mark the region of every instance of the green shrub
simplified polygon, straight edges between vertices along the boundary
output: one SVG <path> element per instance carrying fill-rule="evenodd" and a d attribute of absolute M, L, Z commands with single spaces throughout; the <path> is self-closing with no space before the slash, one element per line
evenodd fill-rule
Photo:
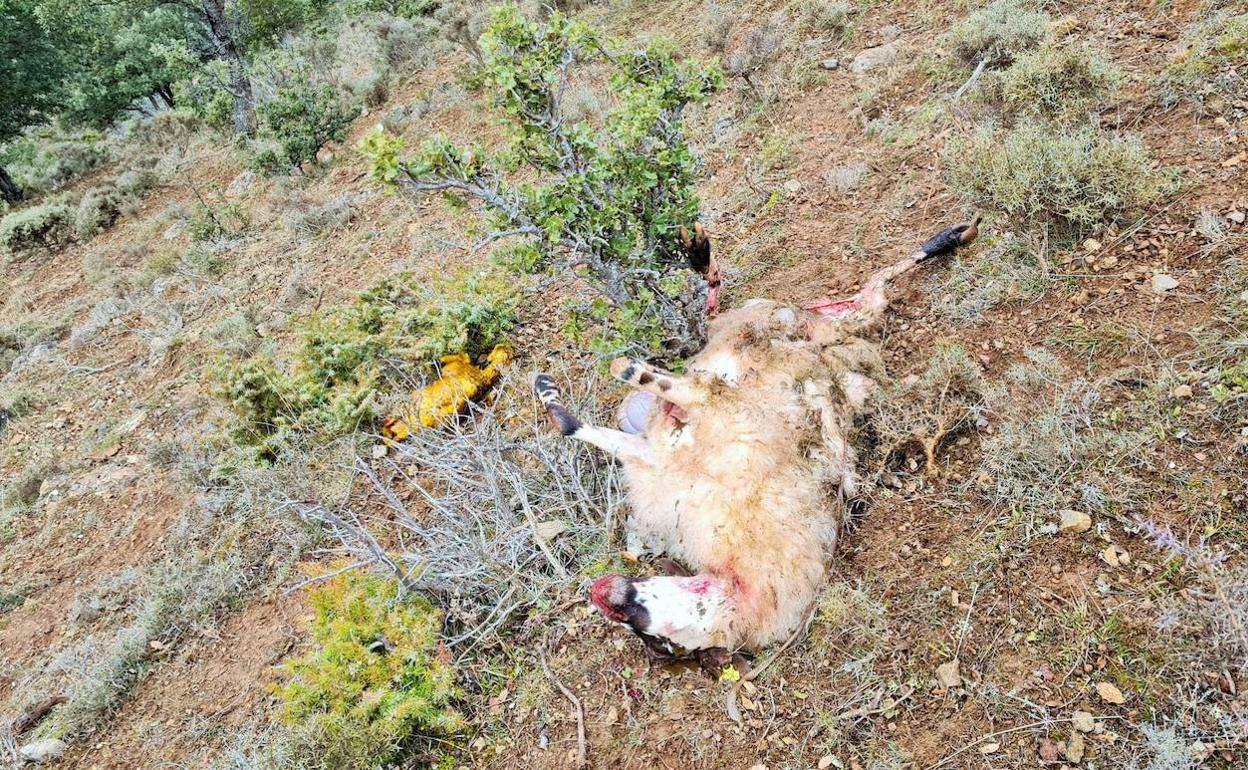
<path fill-rule="evenodd" d="M 1019 56 L 1014 63 L 999 76 L 999 90 L 1003 101 L 1010 114 L 1035 118 L 1051 118 L 1060 122 L 1080 119 L 1114 92 L 1125 80 L 1121 72 L 1100 54 L 1084 46 L 1045 46 Z"/>
<path fill-rule="evenodd" d="M 1159 199 L 1168 188 L 1160 173 L 1152 169 L 1149 154 L 1137 138 L 1105 135 L 1093 129 L 1067 130 L 1026 122 L 1003 135 L 987 126 L 971 137 L 951 144 L 949 161 L 951 186 L 976 204 L 1011 216 L 1025 225 L 1056 226 L 1059 235 L 1073 235 L 1105 220 L 1120 220 Z"/>
<path fill-rule="evenodd" d="M 851 9 L 847 0 L 799 0 L 791 5 L 797 17 L 808 27 L 817 31 L 839 34 L 844 33 L 849 27 L 851 20 Z"/>
<path fill-rule="evenodd" d="M 1185 98 L 1202 110 L 1219 111 L 1226 102 L 1248 89 L 1248 14 L 1233 15 L 1229 12 L 1219 12 L 1194 24 L 1182 35 L 1186 48 L 1182 55 L 1169 65 L 1162 76 L 1160 85 L 1163 102 L 1172 105 Z"/>
<path fill-rule="evenodd" d="M 510 144 L 494 157 L 435 136 L 412 158 L 403 158 L 403 141 L 379 132 L 369 135 L 362 148 L 372 161 L 374 178 L 392 188 L 401 185 L 415 193 L 435 192 L 481 201 L 487 209 L 486 223 L 493 232 L 533 237 L 545 265 L 580 265 L 607 302 L 599 348 L 607 355 L 635 352 L 669 356 L 697 348 L 702 312 L 693 296 L 700 289 L 686 267 L 678 229 L 697 220 L 698 202 L 694 189 L 696 163 L 681 130 L 681 113 L 688 104 L 703 102 L 724 80 L 716 67 L 677 62 L 670 48 L 653 44 L 649 49 L 610 54 L 593 31 L 556 13 L 541 25 L 527 21 L 513 4 L 495 9 L 492 24 L 480 38 L 483 64 L 476 80 L 503 114 L 510 132 Z M 563 95 L 574 64 L 595 63 L 611 69 L 610 84 L 615 103 L 601 126 L 563 119 Z M 525 182 L 508 183 L 506 173 L 525 166 Z M 621 339 L 619 321 L 629 326 L 629 339 Z"/>
<path fill-rule="evenodd" d="M 437 643 L 442 621 L 437 611 L 423 598 L 399 598 L 394 581 L 354 572 L 338 577 L 311 592 L 315 614 L 310 626 L 315 648 L 281 666 L 286 680 L 273 689 L 283 702 L 282 720 L 292 731 L 282 742 L 277 768 L 340 770 L 372 770 L 401 761 L 404 767 L 437 760 L 440 754 L 429 739 L 443 739 L 463 729 L 465 720 L 449 705 L 457 695 L 454 670 Z"/>
<path fill-rule="evenodd" d="M 224 85 L 230 81 L 225 59 L 214 59 L 205 64 L 185 79 L 174 84 L 175 102 L 179 105 L 185 105 L 195 118 L 212 128 L 222 132 L 233 131 L 233 98 Z"/>
<path fill-rule="evenodd" d="M 78 138 L 61 138 L 42 136 L 28 136 L 10 143 L 3 155 L 5 166 L 19 186 L 29 195 L 50 192 L 87 173 L 109 160 L 110 155 L 106 144 L 93 135 L 88 134 Z"/>
<path fill-rule="evenodd" d="M 250 225 L 246 215 L 240 204 L 225 202 L 208 202 L 202 201 L 196 204 L 194 212 L 187 223 L 187 231 L 193 241 L 207 241 L 238 236 Z"/>
<path fill-rule="evenodd" d="M 996 0 L 989 5 L 971 14 L 964 20 L 953 26 L 941 39 L 941 44 L 949 48 L 955 57 L 967 65 L 974 66 L 983 60 L 990 67 L 1006 66 L 1023 53 L 1037 46 L 1048 34 L 1049 16 L 1036 9 L 1036 4 L 1028 0 Z"/>
<path fill-rule="evenodd" d="M 0 246 L 11 253 L 38 247 L 53 249 L 60 247 L 72 241 L 75 210 L 64 200 L 55 200 L 13 211 L 0 220 Z"/>
<path fill-rule="evenodd" d="M 90 240 L 120 217 L 123 211 L 131 202 L 130 197 L 117 187 L 112 185 L 90 188 L 82 197 L 75 213 L 74 226 L 77 237 L 82 241 Z"/>
<path fill-rule="evenodd" d="M 228 401 L 237 418 L 230 437 L 237 445 L 255 448 L 258 458 L 267 461 L 281 454 L 296 434 L 329 436 L 346 434 L 374 420 L 381 391 L 409 387 L 418 376 L 430 374 L 439 356 L 462 351 L 477 359 L 501 341 L 515 319 L 516 297 L 512 284 L 497 277 L 454 277 L 431 284 L 403 273 L 383 280 L 351 303 L 310 319 L 302 330 L 301 344 L 289 373 L 280 370 L 268 359 L 257 357 L 223 367 L 219 394 Z"/>
<path fill-rule="evenodd" d="M 298 74 L 278 90 L 272 99 L 256 108 L 259 124 L 257 144 L 251 165 L 258 171 L 270 174 L 287 172 L 305 162 L 314 161 L 318 150 L 328 141 L 342 141 L 350 124 L 358 113 L 358 109 L 346 107 L 336 89 L 327 83 L 314 81 L 305 74 Z"/>

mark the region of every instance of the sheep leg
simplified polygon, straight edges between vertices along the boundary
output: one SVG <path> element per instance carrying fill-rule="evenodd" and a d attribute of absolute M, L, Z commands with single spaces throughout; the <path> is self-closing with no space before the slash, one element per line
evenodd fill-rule
<path fill-rule="evenodd" d="M 979 216 L 972 221 L 961 223 L 947 228 L 923 244 L 918 251 L 899 261 L 872 274 L 859 292 L 850 298 L 842 300 L 820 300 L 803 307 L 827 320 L 849 319 L 870 327 L 880 320 L 888 305 L 886 289 L 889 282 L 923 261 L 950 253 L 976 239 Z"/>
<path fill-rule="evenodd" d="M 619 459 L 647 461 L 651 458 L 649 447 L 642 437 L 616 430 L 585 424 L 568 410 L 561 400 L 561 395 L 551 376 L 539 373 L 534 380 L 535 391 L 544 406 L 553 425 L 561 434 L 593 445 Z"/>
<path fill-rule="evenodd" d="M 646 363 L 623 358 L 613 360 L 610 367 L 611 373 L 616 379 L 633 386 L 645 392 L 651 393 L 663 400 L 681 407 L 691 406 L 704 402 L 706 397 L 705 389 L 700 383 L 689 377 L 675 375 L 653 367 Z"/>

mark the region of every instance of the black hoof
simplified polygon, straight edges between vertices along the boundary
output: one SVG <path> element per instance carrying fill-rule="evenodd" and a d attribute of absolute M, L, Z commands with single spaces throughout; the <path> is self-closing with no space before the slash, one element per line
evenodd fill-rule
<path fill-rule="evenodd" d="M 582 427 L 582 423 L 567 410 L 560 400 L 560 391 L 550 376 L 545 374 L 537 374 L 534 379 L 533 386 L 538 397 L 546 408 L 549 418 L 556 429 L 564 436 L 570 436 L 578 431 Z"/>

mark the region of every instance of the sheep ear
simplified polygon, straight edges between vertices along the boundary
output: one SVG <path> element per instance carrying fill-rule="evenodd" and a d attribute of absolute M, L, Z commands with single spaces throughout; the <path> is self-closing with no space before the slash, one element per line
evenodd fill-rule
<path fill-rule="evenodd" d="M 706 275 L 711 266 L 711 253 L 709 240 L 704 229 L 701 224 L 694 224 L 694 234 L 690 234 L 687 228 L 681 227 L 681 242 L 686 252 L 690 266 L 700 274 Z"/>

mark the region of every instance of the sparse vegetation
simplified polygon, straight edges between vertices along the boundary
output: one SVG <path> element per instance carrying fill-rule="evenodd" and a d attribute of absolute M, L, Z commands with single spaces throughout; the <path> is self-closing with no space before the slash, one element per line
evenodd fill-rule
<path fill-rule="evenodd" d="M 980 488 L 988 501 L 999 510 L 1022 513 L 1034 525 L 1036 516 L 1050 516 L 1059 509 L 1070 508 L 1097 513 L 1118 509 L 1131 499 L 1138 482 L 1131 477 L 1131 465 L 1151 439 L 1148 432 L 1118 424 L 1123 415 L 1099 407 L 1101 396 L 1094 384 L 1072 377 L 1049 352 L 1033 348 L 1026 351 L 1027 363 L 1011 366 L 1004 382 L 985 391 L 987 412 L 994 423 L 994 433 L 981 442 Z"/>
<path fill-rule="evenodd" d="M 980 130 L 971 138 L 954 143 L 949 151 L 950 183 L 974 203 L 1009 216 L 1027 228 L 1052 228 L 1058 236 L 1071 236 L 1104 221 L 1120 221 L 1161 198 L 1168 186 L 1162 174 L 1154 169 L 1148 152 L 1137 138 L 1106 135 L 1093 129 L 1057 129 L 1026 121 L 1003 135 L 989 127 Z"/>
<path fill-rule="evenodd" d="M 933 281 L 939 311 L 953 320 L 967 322 L 980 318 L 984 312 L 1006 301 L 1024 301 L 1043 295 L 1060 279 L 1041 253 L 1042 246 L 1029 244 L 1016 236 L 997 239 L 987 238 L 972 251 L 954 255 L 948 270 Z"/>
<path fill-rule="evenodd" d="M 972 428 L 981 417 L 984 385 L 978 366 L 963 349 L 951 346 L 937 348 L 923 372 L 904 379 L 886 389 L 878 398 L 878 406 L 871 426 L 878 444 L 882 465 L 906 456 L 909 450 L 917 449 L 927 475 L 935 475 L 939 470 L 937 452 L 962 433 Z"/>
<path fill-rule="evenodd" d="M 1172 105 L 1184 99 L 1202 110 L 1221 112 L 1237 95 L 1241 95 L 1248 86 L 1248 14 L 1236 14 L 1230 9 L 1213 12 L 1193 24 L 1183 35 L 1184 51 L 1167 67 L 1160 80 L 1160 89 L 1163 102 Z"/>

